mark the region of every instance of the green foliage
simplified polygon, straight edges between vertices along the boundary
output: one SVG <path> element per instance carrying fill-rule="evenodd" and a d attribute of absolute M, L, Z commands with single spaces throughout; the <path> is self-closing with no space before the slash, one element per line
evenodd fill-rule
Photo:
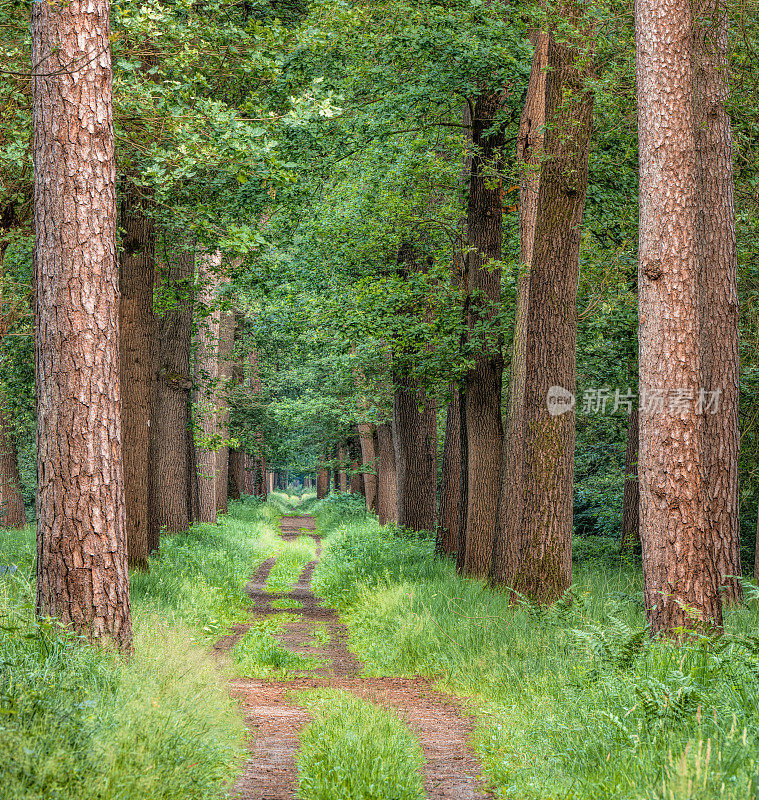
<path fill-rule="evenodd" d="M 421 800 L 425 797 L 420 776 L 423 758 L 420 746 L 403 722 L 391 712 L 361 700 L 345 692 L 328 690 L 298 693 L 297 699 L 315 719 L 301 732 L 301 748 L 297 759 L 299 774 L 299 788 L 296 796 L 305 800 L 400 800 Z"/>
<path fill-rule="evenodd" d="M 275 616 L 255 621 L 246 633 L 235 645 L 232 655 L 235 671 L 244 677 L 284 680 L 291 677 L 295 672 L 308 670 L 319 666 L 322 662 L 317 658 L 301 655 L 279 645 L 274 637 L 283 631 L 287 624 L 296 620 L 293 616 L 279 614 Z"/>
<path fill-rule="evenodd" d="M 332 525 L 325 556 L 316 572 L 316 583 L 340 608 L 349 627 L 351 647 L 363 661 L 369 674 L 422 674 L 436 677 L 454 692 L 474 697 L 479 708 L 476 741 L 487 774 L 501 797 L 639 800 L 709 798 L 754 799 L 759 778 L 759 646 L 756 639 L 759 611 L 750 589 L 747 605 L 726 612 L 726 635 L 719 640 L 698 637 L 681 644 L 649 640 L 643 612 L 640 572 L 619 560 L 613 540 L 590 537 L 575 540 L 575 584 L 563 599 L 547 610 L 524 601 L 511 605 L 508 596 L 456 575 L 452 564 L 435 558 L 423 545 L 381 529 L 373 519 Z"/>

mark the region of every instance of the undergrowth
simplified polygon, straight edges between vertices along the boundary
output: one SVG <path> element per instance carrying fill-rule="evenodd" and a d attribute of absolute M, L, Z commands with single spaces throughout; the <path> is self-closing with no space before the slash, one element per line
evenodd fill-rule
<path fill-rule="evenodd" d="M 548 609 L 522 602 L 511 606 L 505 594 L 489 590 L 482 582 L 460 578 L 449 560 L 435 557 L 432 539 L 415 537 L 391 527 L 381 528 L 374 517 L 343 516 L 316 504 L 321 533 L 327 533 L 325 554 L 314 576 L 315 589 L 339 608 L 350 629 L 350 643 L 370 674 L 422 674 L 435 677 L 449 690 L 475 698 L 480 711 L 476 741 L 488 777 L 501 796 L 510 800 L 548 798 L 651 800 L 706 800 L 712 798 L 746 799 L 759 797 L 759 613 L 756 599 L 726 613 L 726 635 L 720 639 L 702 638 L 681 645 L 650 640 L 643 611 L 642 580 L 638 567 L 621 561 L 613 542 L 594 538 L 575 543 L 575 583 L 570 593 Z"/>
<path fill-rule="evenodd" d="M 288 624 L 298 619 L 293 615 L 278 614 L 255 621 L 243 637 L 238 641 L 233 649 L 232 657 L 237 673 L 244 677 L 283 680 L 290 678 L 294 673 L 318 667 L 323 663 L 321 659 L 296 653 L 279 644 L 275 638 L 277 634 L 283 632 Z"/>
<path fill-rule="evenodd" d="M 297 759 L 299 775 L 298 799 L 306 800 L 423 800 L 424 794 L 420 774 L 424 759 L 418 742 L 402 721 L 391 712 L 359 699 L 345 692 L 325 689 L 298 693 L 295 699 L 308 710 L 314 719 L 301 732 L 301 748 Z"/>
<path fill-rule="evenodd" d="M 243 590 L 252 570 L 279 546 L 274 533 L 280 511 L 274 507 L 253 501 L 230 504 L 230 513 L 218 526 L 198 525 L 191 532 L 161 539 L 161 557 L 151 559 L 150 573 L 132 575 L 132 605 L 136 653 L 128 660 L 91 646 L 50 623 L 34 619 L 34 531 L 0 531 L 0 693 L 0 800 L 203 800 L 224 797 L 244 752 L 244 727 L 221 676 L 208 657 L 206 646 L 227 631 L 232 622 L 243 619 L 249 602 Z"/>

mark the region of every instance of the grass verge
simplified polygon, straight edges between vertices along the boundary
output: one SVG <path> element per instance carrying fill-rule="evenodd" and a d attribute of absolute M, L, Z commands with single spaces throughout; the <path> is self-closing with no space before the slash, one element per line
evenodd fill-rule
<path fill-rule="evenodd" d="M 378 525 L 376 518 L 336 511 L 333 503 L 314 506 L 322 533 L 327 533 L 324 555 L 314 577 L 315 590 L 338 607 L 350 631 L 350 643 L 370 674 L 421 674 L 437 678 L 446 689 L 475 699 L 480 711 L 476 741 L 487 776 L 501 798 L 522 799 L 706 800 L 710 798 L 755 799 L 759 786 L 759 618 L 756 599 L 726 614 L 726 635 L 719 640 L 703 638 L 681 645 L 649 639 L 643 612 L 641 575 L 637 567 L 621 564 L 614 542 L 596 539 L 575 542 L 575 583 L 571 594 L 547 610 L 526 604 L 511 606 L 504 594 L 492 591 L 481 582 L 461 578 L 447 560 L 435 558 L 432 541 Z"/>
<path fill-rule="evenodd" d="M 298 756 L 299 784 L 297 797 L 303 800 L 421 800 L 425 797 L 420 774 L 424 761 L 420 746 L 405 724 L 392 713 L 357 698 L 345 692 L 332 690 L 316 690 L 296 694 L 296 701 L 307 709 L 314 719 L 301 732 L 301 748 Z"/>
<path fill-rule="evenodd" d="M 220 675 L 208 658 L 206 645 L 225 633 L 232 622 L 244 619 L 249 602 L 243 588 L 253 570 L 278 547 L 275 530 L 279 509 L 253 502 L 231 504 L 230 513 L 218 526 L 198 525 L 189 533 L 163 538 L 160 558 L 151 559 L 151 573 L 132 575 L 132 603 L 136 654 L 129 660 L 102 651 L 51 624 L 34 619 L 34 530 L 0 533 L 0 624 L 0 800 L 188 800 L 224 798 L 244 751 L 244 726 Z"/>
<path fill-rule="evenodd" d="M 284 680 L 292 677 L 294 673 L 318 667 L 324 662 L 320 659 L 292 652 L 278 643 L 274 636 L 284 631 L 288 623 L 298 621 L 294 615 L 280 614 L 254 621 L 250 628 L 234 647 L 232 657 L 236 672 L 243 677 L 276 680 Z"/>

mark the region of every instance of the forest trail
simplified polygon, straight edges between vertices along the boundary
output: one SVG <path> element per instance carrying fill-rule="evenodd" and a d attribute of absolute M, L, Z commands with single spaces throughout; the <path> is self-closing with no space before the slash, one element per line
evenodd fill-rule
<path fill-rule="evenodd" d="M 314 518 L 309 516 L 287 516 L 282 518 L 280 530 L 283 539 L 292 540 L 305 533 L 317 541 L 316 558 L 305 567 L 291 593 L 275 594 L 266 590 L 265 581 L 276 560 L 272 558 L 262 564 L 246 588 L 254 604 L 251 623 L 236 626 L 232 634 L 217 642 L 217 650 L 230 650 L 255 620 L 279 613 L 299 616 L 277 638 L 280 644 L 293 652 L 317 656 L 325 661 L 326 665 L 301 672 L 293 680 L 273 681 L 239 678 L 232 681 L 232 695 L 241 701 L 247 725 L 253 737 L 250 759 L 231 796 L 243 800 L 293 800 L 297 787 L 296 759 L 300 730 L 310 719 L 304 709 L 290 704 L 288 694 L 293 691 L 327 687 L 350 692 L 363 699 L 395 710 L 418 738 L 425 756 L 424 785 L 428 800 L 484 800 L 493 796 L 484 790 L 479 776 L 480 766 L 469 744 L 473 721 L 461 702 L 432 688 L 425 678 L 361 678 L 362 664 L 347 648 L 347 630 L 334 610 L 325 607 L 311 589 L 311 578 L 321 553 L 320 537 L 316 535 Z M 313 647 L 313 634 L 316 624 L 326 624 L 330 642 L 322 647 Z M 294 600 L 294 608 L 271 608 L 274 600 Z"/>

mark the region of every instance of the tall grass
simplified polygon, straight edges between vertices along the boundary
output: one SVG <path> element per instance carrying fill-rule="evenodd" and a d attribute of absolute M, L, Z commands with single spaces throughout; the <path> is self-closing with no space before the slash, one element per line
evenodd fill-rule
<path fill-rule="evenodd" d="M 201 800 L 225 797 L 244 752 L 244 726 L 204 645 L 223 634 L 234 620 L 243 619 L 249 602 L 243 588 L 258 564 L 279 546 L 274 529 L 280 511 L 259 502 L 231 504 L 230 515 L 217 526 L 195 526 L 191 532 L 162 539 L 160 557 L 151 559 L 151 573 L 132 575 L 132 602 L 136 652 L 130 660 L 100 650 L 46 622 L 36 620 L 33 611 L 34 531 L 0 531 L 0 605 L 0 800 Z"/>
<path fill-rule="evenodd" d="M 315 719 L 301 732 L 301 749 L 298 756 L 299 784 L 297 796 L 303 800 L 424 800 L 420 771 L 424 761 L 420 745 L 404 723 L 392 713 L 344 692 L 328 690 L 298 693 L 297 700 L 308 709 Z"/>
<path fill-rule="evenodd" d="M 350 630 L 352 647 L 373 674 L 423 674 L 436 677 L 451 690 L 475 698 L 481 713 L 476 741 L 489 778 L 503 798 L 626 798 L 682 800 L 689 798 L 756 798 L 759 786 L 759 614 L 755 601 L 727 613 L 726 634 L 721 640 L 703 638 L 680 645 L 649 639 L 643 612 L 641 574 L 635 566 L 621 564 L 613 543 L 595 539 L 575 543 L 575 584 L 571 593 L 548 610 L 525 603 L 512 607 L 504 594 L 490 590 L 482 582 L 460 578 L 449 561 L 434 557 L 432 541 L 412 538 L 392 528 L 380 528 L 374 518 L 350 518 L 340 525 L 329 512 L 322 517 L 330 526 L 326 553 L 315 575 L 316 588 L 339 607 Z"/>

